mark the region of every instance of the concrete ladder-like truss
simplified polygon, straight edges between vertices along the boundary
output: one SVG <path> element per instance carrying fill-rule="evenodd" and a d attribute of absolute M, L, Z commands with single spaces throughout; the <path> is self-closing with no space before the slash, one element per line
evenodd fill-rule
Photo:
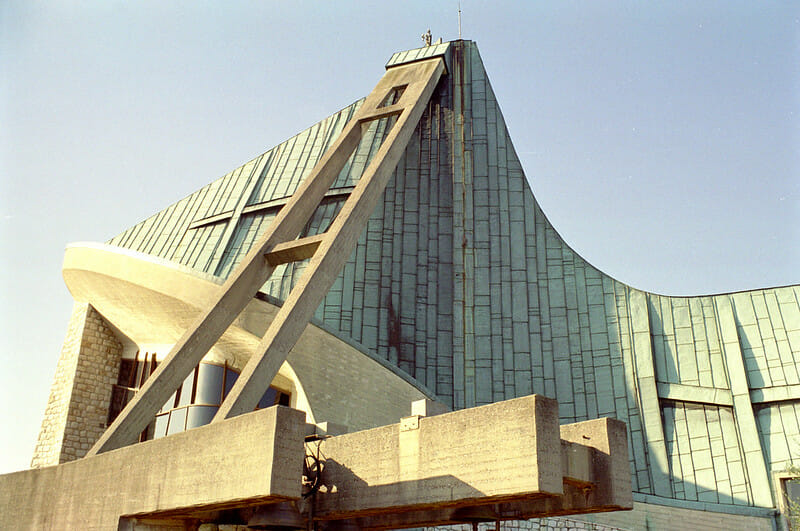
<path fill-rule="evenodd" d="M 134 443 L 162 406 L 216 342 L 280 264 L 311 258 L 309 265 L 281 308 L 214 418 L 215 423 L 253 410 L 349 257 L 379 200 L 440 78 L 446 70 L 442 57 L 433 57 L 422 61 L 390 67 L 341 134 L 279 213 L 265 233 L 223 285 L 215 301 L 182 336 L 156 370 L 87 454 L 91 456 Z M 359 142 L 370 121 L 394 117 L 395 122 L 374 158 L 327 232 L 323 234 L 296 239 L 321 202 Z"/>

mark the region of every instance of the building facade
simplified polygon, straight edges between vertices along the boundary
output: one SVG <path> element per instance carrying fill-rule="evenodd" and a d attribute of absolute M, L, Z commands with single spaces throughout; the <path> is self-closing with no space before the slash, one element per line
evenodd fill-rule
<path fill-rule="evenodd" d="M 792 466 L 800 459 L 800 285 L 708 296 L 672 297 L 639 291 L 596 269 L 572 250 L 551 225 L 532 194 L 474 42 L 456 41 L 393 54 L 387 67 L 441 54 L 449 70 L 438 86 L 352 256 L 318 308 L 313 323 L 264 397 L 264 405 L 281 402 L 306 411 L 310 420 L 356 430 L 398 421 L 412 400 L 429 396 L 456 410 L 536 393 L 558 399 L 562 424 L 612 416 L 627 423 L 635 511 L 587 517 L 583 520 L 623 528 L 774 528 Z M 63 274 L 76 302 L 32 466 L 53 465 L 82 457 L 221 282 L 228 277 L 361 104 L 359 100 L 102 244 L 68 248 Z M 243 366 L 269 315 L 285 298 L 305 268 L 304 262 L 280 266 L 248 309 L 165 406 L 142 438 L 159 437 L 206 423 Z M 373 122 L 301 236 L 325 232 L 392 126 L 388 118 Z M 514 529 L 535 529 L 540 523 L 518 523 Z"/>

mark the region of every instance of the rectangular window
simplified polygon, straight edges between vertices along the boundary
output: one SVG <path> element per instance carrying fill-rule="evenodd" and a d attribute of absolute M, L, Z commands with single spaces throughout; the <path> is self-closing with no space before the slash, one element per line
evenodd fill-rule
<path fill-rule="evenodd" d="M 407 87 L 407 85 L 403 85 L 392 88 L 387 95 L 383 100 L 379 106 L 379 108 L 386 107 L 397 104 L 402 96 L 402 95 Z"/>
<path fill-rule="evenodd" d="M 782 491 L 782 495 L 784 499 L 785 515 L 789 525 L 789 529 L 794 530 L 800 530 L 800 477 L 786 478 L 781 480 Z"/>

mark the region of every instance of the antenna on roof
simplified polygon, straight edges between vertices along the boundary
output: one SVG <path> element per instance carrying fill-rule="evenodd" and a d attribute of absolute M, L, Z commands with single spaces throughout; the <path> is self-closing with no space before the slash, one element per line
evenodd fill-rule
<path fill-rule="evenodd" d="M 461 19 L 461 4 L 460 0 L 458 2 L 458 30 L 459 40 L 463 39 L 462 38 Z"/>

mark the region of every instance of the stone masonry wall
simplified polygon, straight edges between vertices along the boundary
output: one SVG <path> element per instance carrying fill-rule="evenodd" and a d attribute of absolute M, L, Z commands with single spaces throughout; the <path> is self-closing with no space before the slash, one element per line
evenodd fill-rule
<path fill-rule="evenodd" d="M 498 523 L 500 531 L 576 531 L 580 530 L 585 531 L 626 531 L 625 529 L 563 517 L 549 518 L 535 519 L 524 521 L 506 521 Z M 424 528 L 424 531 L 472 531 L 473 528 L 471 524 L 461 524 L 459 525 L 441 526 Z M 493 531 L 496 529 L 494 521 L 489 523 L 482 523 L 478 525 L 478 531 Z"/>
<path fill-rule="evenodd" d="M 82 334 L 89 305 L 84 303 L 75 303 L 58 363 L 40 432 L 31 463 L 31 468 L 38 468 L 57 464 L 63 439 L 72 387 L 71 383 L 74 375 L 80 348 Z"/>
<path fill-rule="evenodd" d="M 82 457 L 105 429 L 112 387 L 116 382 L 122 350 L 122 345 L 97 311 L 87 303 L 75 303 L 59 361 L 31 466 L 35 468 L 59 464 Z"/>
<path fill-rule="evenodd" d="M 731 530 L 768 531 L 773 531 L 774 518 L 765 516 L 745 515 L 693 509 L 649 503 L 634 502 L 634 509 L 630 511 L 619 511 L 582 515 L 575 517 L 587 522 L 587 526 L 594 525 L 608 526 L 595 528 L 589 527 L 585 529 L 621 529 L 640 530 L 638 529 L 689 531 L 698 529 L 727 531 Z"/>
<path fill-rule="evenodd" d="M 499 529 L 503 531 L 621 531 L 650 529 L 655 530 L 727 530 L 740 529 L 768 531 L 773 529 L 773 518 L 739 515 L 635 502 L 633 511 L 617 511 L 605 513 L 578 515 L 571 517 L 555 517 L 517 521 L 500 522 Z M 472 531 L 472 526 L 467 524 L 449 526 L 427 527 L 423 531 Z M 478 531 L 495 531 L 495 522 L 478 524 Z"/>

